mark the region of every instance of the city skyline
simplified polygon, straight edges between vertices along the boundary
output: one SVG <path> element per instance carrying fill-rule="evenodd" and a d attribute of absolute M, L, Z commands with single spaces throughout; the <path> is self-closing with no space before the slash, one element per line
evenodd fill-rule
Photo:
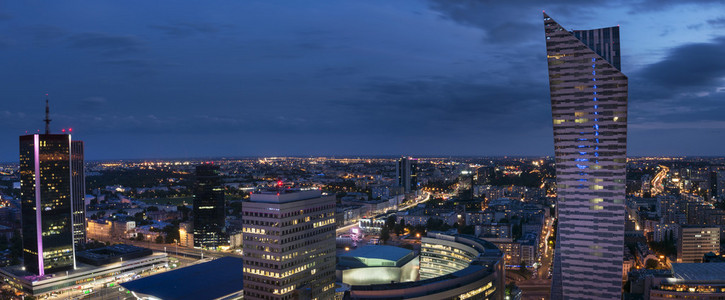
<path fill-rule="evenodd" d="M 540 53 L 545 49 L 535 17 L 544 8 L 573 29 L 619 24 L 628 30 L 622 37 L 624 72 L 630 75 L 630 155 L 717 155 L 723 141 L 722 98 L 725 67 L 720 63 L 725 39 L 717 30 L 725 24 L 720 2 L 663 3 L 651 1 L 621 2 L 572 7 L 565 1 L 545 5 L 533 3 L 487 5 L 481 2 L 407 1 L 403 2 L 288 4 L 247 3 L 234 7 L 183 5 L 147 4 L 131 7 L 106 3 L 78 6 L 71 4 L 7 4 L 0 15 L 0 27 L 7 33 L 0 38 L 0 48 L 11 58 L 0 62 L 5 69 L 16 71 L 2 75 L 9 88 L 0 94 L 3 99 L 1 139 L 8 140 L 41 128 L 44 93 L 50 93 L 54 133 L 69 127 L 89 145 L 86 159 L 111 159 L 291 155 L 553 155 L 546 80 Z M 11 143 L 0 144 L 0 161 L 15 161 L 18 148 Z M 278 151 L 274 146 L 280 137 L 294 145 Z"/>

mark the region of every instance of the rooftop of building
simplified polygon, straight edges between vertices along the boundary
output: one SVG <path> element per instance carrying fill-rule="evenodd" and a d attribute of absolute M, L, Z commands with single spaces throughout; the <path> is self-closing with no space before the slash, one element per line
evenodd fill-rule
<path fill-rule="evenodd" d="M 78 252 L 76 254 L 77 260 L 88 264 L 97 266 L 114 262 L 122 261 L 123 259 L 127 260 L 152 255 L 153 253 L 152 249 L 123 244 L 118 244 L 110 246 Z"/>
<path fill-rule="evenodd" d="M 277 189 L 271 189 L 258 191 L 251 194 L 249 201 L 252 202 L 275 203 L 283 203 L 296 201 L 310 199 L 318 198 L 323 195 L 320 189 L 280 188 L 279 188 Z"/>
<path fill-rule="evenodd" d="M 239 292 L 243 289 L 243 259 L 234 257 L 223 257 L 215 260 L 139 279 L 121 284 L 125 288 L 136 293 L 153 296 L 157 298 L 168 300 L 183 299 L 210 300 L 219 298 Z"/>
<path fill-rule="evenodd" d="M 389 266 L 390 262 L 396 266 L 401 266 L 413 259 L 415 255 L 414 251 L 407 249 L 398 247 L 383 245 L 366 245 L 339 255 L 339 261 L 338 265 L 342 267 L 351 267 L 349 268 L 362 267 Z"/>
<path fill-rule="evenodd" d="M 672 270 L 674 278 L 683 281 L 725 281 L 725 263 L 672 263 Z"/>

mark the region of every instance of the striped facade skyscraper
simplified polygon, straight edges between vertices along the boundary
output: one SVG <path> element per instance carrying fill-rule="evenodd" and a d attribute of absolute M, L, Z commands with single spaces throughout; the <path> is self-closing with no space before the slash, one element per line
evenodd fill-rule
<path fill-rule="evenodd" d="M 619 28 L 615 27 L 578 31 L 567 31 L 544 12 L 544 17 L 556 160 L 557 204 L 558 224 L 552 285 L 552 299 L 621 299 L 625 205 L 627 111 L 627 93 L 628 79 L 621 71 L 619 39 Z"/>

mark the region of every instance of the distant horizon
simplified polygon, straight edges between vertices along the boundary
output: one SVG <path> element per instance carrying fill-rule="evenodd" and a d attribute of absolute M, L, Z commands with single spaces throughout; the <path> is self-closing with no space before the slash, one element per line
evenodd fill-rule
<path fill-rule="evenodd" d="M 125 162 L 144 161 L 167 161 L 190 160 L 223 160 L 246 159 L 271 158 L 322 158 L 341 159 L 358 158 L 363 159 L 367 158 L 376 159 L 394 159 L 402 157 L 408 157 L 426 159 L 430 159 L 437 158 L 444 159 L 467 158 L 465 159 L 488 158 L 496 159 L 509 158 L 513 159 L 522 158 L 548 158 L 553 159 L 554 155 L 273 155 L 259 156 L 251 155 L 225 156 L 220 156 L 179 157 L 153 158 L 120 158 L 98 159 L 85 159 L 85 162 L 98 162 L 121 161 Z M 720 159 L 725 159 L 725 155 L 721 156 L 711 155 L 686 155 L 674 156 L 652 155 L 628 155 L 627 158 L 675 158 L 686 159 L 691 158 Z M 17 164 L 19 161 L 5 161 L 0 164 Z"/>

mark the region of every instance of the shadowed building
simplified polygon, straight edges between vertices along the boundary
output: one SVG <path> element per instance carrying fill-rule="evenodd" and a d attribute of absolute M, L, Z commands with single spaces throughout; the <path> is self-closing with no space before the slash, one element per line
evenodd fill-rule
<path fill-rule="evenodd" d="M 624 230 L 627 115 L 627 91 L 628 79 L 620 71 L 619 28 L 615 27 L 578 31 L 567 31 L 545 13 L 544 18 L 556 161 L 557 201 L 558 226 L 552 286 L 552 299 L 621 299 Z"/>
<path fill-rule="evenodd" d="M 74 265 L 74 246 L 71 202 L 72 196 L 71 177 L 71 136 L 67 134 L 49 134 L 20 135 L 20 172 L 23 249 L 24 266 L 26 270 L 41 276 L 57 271 L 73 269 Z"/>
<path fill-rule="evenodd" d="M 73 233 L 73 237 L 76 248 L 80 245 L 86 242 L 86 227 L 85 187 L 84 158 L 84 145 L 83 141 L 71 141 L 71 163 L 72 197 L 72 205 Z"/>
<path fill-rule="evenodd" d="M 225 211 L 225 206 L 224 191 L 219 172 L 220 169 L 218 165 L 208 164 L 203 164 L 196 167 L 196 184 L 194 188 L 193 210 L 194 218 L 193 235 L 194 247 L 199 248 L 216 248 L 224 243 Z"/>
<path fill-rule="evenodd" d="M 403 187 L 405 193 L 409 193 L 418 189 L 417 170 L 417 166 L 418 160 L 410 157 L 403 157 L 399 159 L 397 166 L 397 172 L 398 186 Z"/>

